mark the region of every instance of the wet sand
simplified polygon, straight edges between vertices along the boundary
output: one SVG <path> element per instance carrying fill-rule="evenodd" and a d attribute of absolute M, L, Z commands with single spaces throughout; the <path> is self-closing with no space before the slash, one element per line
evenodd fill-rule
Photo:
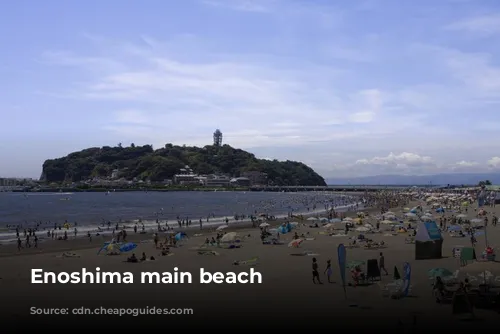
<path fill-rule="evenodd" d="M 451 316 L 451 305 L 438 305 L 433 300 L 427 271 L 438 266 L 453 270 L 460 266 L 452 256 L 452 248 L 456 245 L 469 245 L 469 238 L 452 238 L 444 233 L 443 259 L 414 261 L 414 245 L 405 243 L 406 234 L 388 237 L 383 234 L 367 234 L 372 240 L 386 242 L 387 248 L 381 250 L 347 249 L 347 261 L 377 258 L 380 251 L 384 253 L 389 276 L 382 276 L 382 283 L 390 283 L 393 267 L 397 266 L 401 274 L 404 261 L 412 264 L 412 297 L 398 300 L 383 298 L 379 283 L 364 287 L 347 287 L 347 301 L 344 296 L 337 263 L 337 246 L 341 243 L 348 244 L 348 238 L 323 235 L 321 228 L 299 227 L 298 233 L 309 233 L 315 240 L 305 241 L 299 249 L 288 248 L 287 243 L 292 240 L 293 233 L 281 236 L 285 244 L 277 246 L 261 245 L 259 230 L 240 226 L 237 231 L 241 236 L 249 235 L 238 249 L 214 249 L 220 256 L 200 255 L 191 248 L 202 245 L 206 237 L 210 238 L 216 234 L 201 230 L 202 236 L 190 238 L 179 247 L 172 249 L 173 256 L 161 256 L 151 241 L 151 235 L 129 235 L 129 241 L 138 241 L 140 246 L 134 251 L 138 258 L 143 251 L 157 260 L 138 263 L 126 263 L 126 254 L 115 256 L 96 255 L 99 248 L 106 239 L 94 238 L 92 243 L 85 239 L 47 242 L 40 245 L 40 250 L 24 250 L 19 254 L 13 245 L 1 246 L 0 251 L 0 287 L 2 291 L 2 314 L 23 321 L 28 318 L 31 323 L 52 324 L 56 321 L 74 321 L 75 327 L 96 321 L 113 320 L 120 324 L 128 323 L 164 321 L 190 324 L 190 319 L 196 319 L 201 328 L 213 329 L 214 325 L 230 321 L 266 328 L 268 323 L 278 327 L 292 324 L 313 326 L 315 317 L 319 326 L 345 326 L 358 329 L 382 326 L 386 329 L 407 330 L 417 317 L 417 328 L 424 329 L 436 322 L 475 329 L 479 323 L 460 321 L 461 316 Z M 55 318 L 47 316 L 29 316 L 30 307 L 75 308 L 81 306 L 92 309 L 97 307 L 136 308 L 145 307 L 192 308 L 195 315 L 182 315 L 125 317 L 111 316 L 91 318 L 87 316 L 67 316 Z M 136 284 L 30 284 L 31 269 L 36 268 L 57 272 L 81 272 L 82 267 L 93 272 L 96 267 L 109 272 L 131 272 L 135 274 Z M 248 271 L 250 267 L 233 265 L 233 261 L 250 259 L 259 256 L 259 262 L 255 269 L 263 275 L 263 284 L 200 284 L 197 277 L 201 267 L 210 272 Z M 174 267 L 193 273 L 193 284 L 139 284 L 140 271 L 172 272 Z M 317 254 L 323 285 L 313 285 L 311 277 L 311 256 L 290 256 L 305 249 Z M 488 226 L 489 245 L 498 245 L 500 240 L 500 228 Z M 490 311 L 476 311 L 482 326 L 499 315 Z M 332 260 L 334 284 L 328 284 L 323 273 L 328 259 Z M 61 258 L 61 253 L 67 250 L 77 253 L 80 258 Z M 484 237 L 478 237 L 477 250 L 484 250 Z M 500 215 L 498 208 L 488 210 Z M 399 213 L 401 209 L 393 208 L 394 212 Z M 236 230 L 231 227 L 224 231 Z"/>

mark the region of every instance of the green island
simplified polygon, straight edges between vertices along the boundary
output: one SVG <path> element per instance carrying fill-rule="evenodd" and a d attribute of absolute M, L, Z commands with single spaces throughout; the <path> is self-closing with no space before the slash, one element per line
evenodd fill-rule
<path fill-rule="evenodd" d="M 48 185 L 62 189 L 79 189 L 85 191 L 105 191 L 109 189 L 132 190 L 211 190 L 215 189 L 226 190 L 243 190 L 255 185 L 298 186 L 326 186 L 325 180 L 310 167 L 301 162 L 258 159 L 254 154 L 226 145 L 219 146 L 213 145 L 202 147 L 179 146 L 168 144 L 161 148 L 154 150 L 152 145 L 137 146 L 133 144 L 127 147 L 118 144 L 117 146 L 94 147 L 71 153 L 64 157 L 46 160 L 43 164 L 41 181 Z"/>

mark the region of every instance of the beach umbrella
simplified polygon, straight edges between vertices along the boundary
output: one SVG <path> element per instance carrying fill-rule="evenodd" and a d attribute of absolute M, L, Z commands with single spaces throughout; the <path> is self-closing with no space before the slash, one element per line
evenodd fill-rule
<path fill-rule="evenodd" d="M 489 280 L 493 277 L 495 276 L 489 271 L 485 271 L 478 275 L 478 276 L 483 279 L 483 281 Z"/>
<path fill-rule="evenodd" d="M 298 238 L 300 239 L 295 239 L 291 241 L 288 245 L 288 247 L 294 248 L 298 248 L 301 244 L 303 241 L 303 239 Z"/>
<path fill-rule="evenodd" d="M 460 268 L 460 272 L 468 274 L 478 274 L 486 282 L 487 278 L 490 278 L 494 275 L 490 272 L 496 272 L 496 273 L 500 272 L 500 262 L 492 261 L 476 261 L 466 265 Z"/>
<path fill-rule="evenodd" d="M 393 277 L 394 280 L 400 280 L 401 278 L 400 274 L 397 268 L 397 266 L 394 266 Z"/>
<path fill-rule="evenodd" d="M 131 251 L 136 248 L 137 248 L 137 244 L 135 243 L 129 242 L 124 244 L 119 247 L 120 252 L 127 252 Z"/>
<path fill-rule="evenodd" d="M 230 233 L 226 233 L 221 239 L 221 242 L 225 243 L 234 242 L 239 238 L 239 235 L 235 232 L 228 232 Z"/>
<path fill-rule="evenodd" d="M 351 269 L 364 265 L 366 263 L 365 261 L 355 260 L 356 261 L 351 261 L 346 264 L 346 268 Z"/>
<path fill-rule="evenodd" d="M 320 220 L 322 222 L 326 222 L 330 219 L 323 217 L 321 217 Z"/>
<path fill-rule="evenodd" d="M 101 247 L 97 253 L 98 256 L 102 251 L 107 249 L 107 246 L 111 244 L 111 242 L 105 242 Z"/>
<path fill-rule="evenodd" d="M 175 239 L 178 241 L 180 241 L 184 238 L 187 237 L 186 233 L 182 232 L 180 232 L 175 235 Z"/>
<path fill-rule="evenodd" d="M 315 217 L 314 217 L 310 217 L 306 220 L 309 221 L 315 221 L 319 219 Z"/>
<path fill-rule="evenodd" d="M 455 217 L 460 218 L 464 219 L 467 218 L 467 215 L 463 214 L 460 214 Z"/>
<path fill-rule="evenodd" d="M 222 225 L 216 228 L 218 229 L 215 230 L 220 231 L 225 229 L 229 226 L 226 225 Z"/>
<path fill-rule="evenodd" d="M 118 255 L 121 253 L 120 250 L 120 246 L 116 243 L 109 243 L 101 250 L 105 250 L 107 256 L 108 255 Z"/>
<path fill-rule="evenodd" d="M 370 231 L 370 228 L 364 227 L 359 227 L 355 229 L 355 231 L 360 232 L 366 232 Z"/>
<path fill-rule="evenodd" d="M 446 277 L 453 276 L 453 274 L 450 270 L 443 268 L 435 268 L 428 271 L 428 277 L 432 279 L 438 277 L 444 278 Z"/>
<path fill-rule="evenodd" d="M 471 220 L 471 223 L 477 223 L 475 224 L 480 223 L 484 223 L 484 220 L 479 218 L 475 218 Z"/>
<path fill-rule="evenodd" d="M 414 213 L 410 212 L 411 213 L 406 213 L 405 216 L 408 217 L 414 217 L 418 216 Z"/>
<path fill-rule="evenodd" d="M 423 221 L 431 221 L 435 218 L 427 216 L 426 216 L 422 216 L 421 219 Z"/>
<path fill-rule="evenodd" d="M 383 214 L 385 215 L 395 215 L 395 213 L 391 211 L 388 211 Z"/>
<path fill-rule="evenodd" d="M 267 223 L 266 223 L 262 223 L 258 226 L 261 227 L 267 227 L 271 225 Z"/>
<path fill-rule="evenodd" d="M 352 222 L 353 219 L 351 217 L 347 217 L 343 219 L 343 221 Z"/>
<path fill-rule="evenodd" d="M 333 223 L 337 223 L 341 222 L 341 219 L 337 218 L 332 219 L 330 222 Z"/>

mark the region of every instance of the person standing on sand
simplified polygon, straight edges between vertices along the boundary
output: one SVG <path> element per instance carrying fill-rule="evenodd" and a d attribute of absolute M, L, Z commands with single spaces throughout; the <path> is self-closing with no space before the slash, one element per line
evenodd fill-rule
<path fill-rule="evenodd" d="M 382 252 L 380 252 L 379 263 L 380 274 L 381 272 L 382 274 L 382 269 L 387 277 L 388 273 L 385 266 L 385 258 Z"/>
<path fill-rule="evenodd" d="M 316 279 L 319 284 L 323 284 L 320 279 L 318 268 L 318 264 L 316 258 L 313 258 L 312 261 L 312 268 L 313 284 L 316 284 Z"/>
<path fill-rule="evenodd" d="M 158 240 L 158 236 L 155 232 L 154 237 L 154 239 L 153 239 L 155 246 L 155 248 L 158 248 L 158 244 L 159 238 Z"/>
<path fill-rule="evenodd" d="M 475 235 L 474 237 L 474 232 L 471 231 L 471 234 L 470 241 L 473 248 L 475 247 L 477 241 L 476 240 Z"/>
<path fill-rule="evenodd" d="M 327 264 L 324 274 L 326 274 L 327 275 L 328 283 L 334 283 L 331 281 L 332 269 L 331 264 L 331 260 L 329 260 L 328 259 Z"/>
<path fill-rule="evenodd" d="M 22 251 L 20 250 L 24 247 L 22 247 L 22 242 L 20 238 L 18 236 L 17 243 L 18 251 Z"/>

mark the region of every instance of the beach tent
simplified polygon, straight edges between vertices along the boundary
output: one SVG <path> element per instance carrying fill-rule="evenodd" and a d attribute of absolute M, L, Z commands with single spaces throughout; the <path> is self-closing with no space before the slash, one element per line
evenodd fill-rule
<path fill-rule="evenodd" d="M 430 259 L 438 259 L 442 257 L 442 249 L 443 239 L 440 231 L 435 222 L 422 222 L 418 224 L 417 231 L 415 238 L 415 260 Z"/>

